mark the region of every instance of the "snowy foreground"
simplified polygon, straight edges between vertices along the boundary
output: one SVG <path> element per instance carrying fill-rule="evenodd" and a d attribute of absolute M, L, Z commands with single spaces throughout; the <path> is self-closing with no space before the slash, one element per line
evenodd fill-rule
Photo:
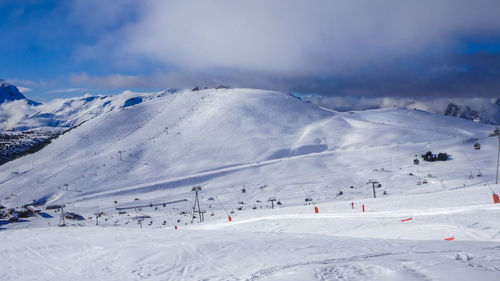
<path fill-rule="evenodd" d="M 27 244 L 2 248 L 2 254 L 11 257 L 3 263 L 0 277 L 4 280 L 135 280 L 147 278 L 153 280 L 498 280 L 500 258 L 498 254 L 500 247 L 499 243 L 471 242 L 415 241 L 341 238 L 322 235 L 281 233 L 236 233 L 228 231 L 183 231 L 175 232 L 158 229 L 149 231 L 129 230 L 121 228 L 111 229 L 89 228 L 85 230 L 71 228 L 54 230 L 44 229 L 18 231 L 16 237 L 2 235 L 3 243 L 17 243 L 20 238 Z"/>
<path fill-rule="evenodd" d="M 0 280 L 384 280 L 500 280 L 500 204 L 493 204 L 492 191 L 500 193 L 500 185 L 494 184 L 498 140 L 488 137 L 494 126 L 419 111 L 397 108 L 341 113 L 321 108 L 281 93 L 244 89 L 210 90 L 156 95 L 134 106 L 118 107 L 128 96 L 109 100 L 115 107 L 103 110 L 97 100 L 87 101 L 96 115 L 35 154 L 10 162 L 0 167 L 0 205 L 11 208 L 38 201 L 39 215 L 12 222 L 0 219 Z M 66 220 L 67 227 L 58 227 L 60 212 L 45 207 L 64 203 L 65 210 L 81 215 L 85 220 Z M 444 161 L 412 163 L 416 156 L 429 151 L 449 153 L 451 159 Z M 192 218 L 194 195 L 191 188 L 200 185 L 200 205 L 205 214 L 205 223 Z M 381 184 L 374 199 L 370 179 L 377 179 Z M 476 137 L 481 144 L 481 150 L 472 149 Z"/>
<path fill-rule="evenodd" d="M 500 280 L 500 205 L 490 204 L 489 191 L 482 187 L 472 187 L 467 192 L 460 190 L 378 200 L 364 200 L 366 213 L 343 202 L 319 204 L 320 214 L 314 214 L 312 206 L 300 206 L 268 210 L 251 210 L 239 213 L 231 222 L 223 219 L 211 222 L 188 224 L 175 230 L 170 226 L 156 228 L 145 225 L 142 229 L 138 227 L 106 226 L 33 228 L 0 232 L 0 250 L 5 259 L 1 262 L 0 280 L 132 280 L 146 279 L 155 280 L 455 280 Z M 409 217 L 413 220 L 401 222 Z M 455 240 L 444 240 L 451 237 Z"/>

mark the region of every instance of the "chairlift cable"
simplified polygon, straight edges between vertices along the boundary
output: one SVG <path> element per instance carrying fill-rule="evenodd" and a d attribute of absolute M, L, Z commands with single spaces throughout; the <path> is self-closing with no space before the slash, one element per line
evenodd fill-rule
<path fill-rule="evenodd" d="M 215 197 L 221 206 L 224 210 L 229 217 L 230 215 L 220 201 L 216 195 Z"/>

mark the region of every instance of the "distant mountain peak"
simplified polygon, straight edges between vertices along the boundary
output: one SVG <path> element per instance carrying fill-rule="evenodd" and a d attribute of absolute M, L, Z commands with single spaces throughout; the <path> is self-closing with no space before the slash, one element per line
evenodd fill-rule
<path fill-rule="evenodd" d="M 17 100 L 26 99 L 26 97 L 21 93 L 17 87 L 8 83 L 1 79 L 0 80 L 0 103 L 2 103 L 6 101 L 10 101 Z"/>
<path fill-rule="evenodd" d="M 16 86 L 8 83 L 4 80 L 0 78 L 0 104 L 4 102 L 8 102 L 18 100 L 26 100 L 29 105 L 41 105 L 38 102 L 27 99 L 19 90 Z"/>

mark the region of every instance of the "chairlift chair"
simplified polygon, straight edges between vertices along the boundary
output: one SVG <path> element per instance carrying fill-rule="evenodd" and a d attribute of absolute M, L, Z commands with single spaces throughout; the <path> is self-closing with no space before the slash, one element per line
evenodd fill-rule
<path fill-rule="evenodd" d="M 479 171 L 481 170 L 478 170 L 477 175 L 477 177 L 481 177 L 482 175 L 483 174 Z"/>
<path fill-rule="evenodd" d="M 480 150 L 481 146 L 480 147 L 480 143 L 476 142 L 475 144 L 474 142 L 474 149 L 476 150 Z"/>
<path fill-rule="evenodd" d="M 414 160 L 413 161 L 414 166 L 415 165 L 419 165 L 419 161 L 417 157 L 417 155 L 416 155 Z"/>
<path fill-rule="evenodd" d="M 425 184 L 429 183 L 428 182 L 425 178 L 422 183 Z"/>

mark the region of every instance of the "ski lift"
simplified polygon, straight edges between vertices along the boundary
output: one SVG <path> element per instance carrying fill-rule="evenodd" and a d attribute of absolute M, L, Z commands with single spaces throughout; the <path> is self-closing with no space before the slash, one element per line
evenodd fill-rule
<path fill-rule="evenodd" d="M 421 179 L 419 179 L 416 184 L 419 185 L 421 185 L 423 183 L 419 180 Z"/>
<path fill-rule="evenodd" d="M 477 141 L 480 139 L 474 138 L 475 143 L 474 144 L 474 149 L 476 150 L 480 150 L 480 146 L 481 147 L 479 142 Z"/>
<path fill-rule="evenodd" d="M 419 165 L 419 161 L 417 157 L 419 156 L 415 155 L 415 159 L 413 161 L 414 166 L 415 165 Z"/>
<path fill-rule="evenodd" d="M 424 179 L 422 183 L 425 184 L 429 183 L 428 182 L 427 179 Z"/>
<path fill-rule="evenodd" d="M 482 175 L 483 174 L 479 171 L 481 170 L 478 170 L 477 175 L 477 177 L 481 177 Z"/>

